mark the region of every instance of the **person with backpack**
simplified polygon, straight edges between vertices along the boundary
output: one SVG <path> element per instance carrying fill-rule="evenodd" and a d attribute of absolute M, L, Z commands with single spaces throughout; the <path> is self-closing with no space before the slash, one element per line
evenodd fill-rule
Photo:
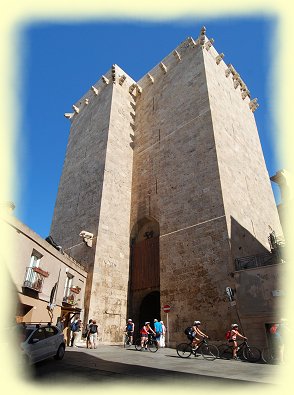
<path fill-rule="evenodd" d="M 81 332 L 81 320 L 79 319 L 75 319 L 72 323 L 70 327 L 72 333 L 70 345 L 72 347 L 77 347 L 77 345 L 76 345 L 79 335 L 80 330 Z"/>
<path fill-rule="evenodd" d="M 201 331 L 199 327 L 201 324 L 201 322 L 197 320 L 195 322 L 194 320 L 193 331 L 194 336 L 193 334 L 192 348 L 198 349 L 198 344 L 202 341 L 196 336 L 200 336 L 204 338 L 208 338 L 208 335 L 207 335 Z"/>
<path fill-rule="evenodd" d="M 90 326 L 93 320 L 91 319 L 90 318 L 88 324 L 86 324 L 85 330 L 83 334 L 83 337 L 86 338 L 86 348 L 89 348 L 90 342 L 90 331 L 89 333 Z"/>
<path fill-rule="evenodd" d="M 129 343 L 130 345 L 133 344 L 133 338 L 135 325 L 134 324 L 132 321 L 132 319 L 128 319 L 127 324 L 125 329 L 125 333 L 128 335 L 129 339 Z"/>
<path fill-rule="evenodd" d="M 193 326 L 187 327 L 184 332 L 191 343 L 193 349 L 197 349 L 198 345 L 200 342 L 201 341 L 197 336 L 208 338 L 208 336 L 200 330 L 199 326 L 201 325 L 201 322 L 197 320 L 195 320 Z"/>
<path fill-rule="evenodd" d="M 238 337 L 243 338 L 245 341 L 248 338 L 239 333 L 238 328 L 238 324 L 232 324 L 231 327 L 232 329 L 226 333 L 226 337 L 229 343 L 233 343 L 233 359 L 238 360 L 237 354 L 238 348 L 237 336 Z"/>
<path fill-rule="evenodd" d="M 95 320 L 93 320 L 91 324 L 89 326 L 89 335 L 90 347 L 88 348 L 95 349 L 97 348 L 98 328 L 98 325 L 97 325 Z"/>

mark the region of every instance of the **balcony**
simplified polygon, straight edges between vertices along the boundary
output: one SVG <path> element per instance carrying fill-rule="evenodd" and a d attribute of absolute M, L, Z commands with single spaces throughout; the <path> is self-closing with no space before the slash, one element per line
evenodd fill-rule
<path fill-rule="evenodd" d="M 248 269 L 256 268 L 258 267 L 271 265 L 279 263 L 279 261 L 277 258 L 276 254 L 274 254 L 269 252 L 267 253 L 259 254 L 257 255 L 244 257 L 235 259 L 235 270 L 238 271 Z"/>
<path fill-rule="evenodd" d="M 40 268 L 36 267 L 27 267 L 26 270 L 25 277 L 23 285 L 24 288 L 28 288 L 38 292 L 41 292 L 43 286 L 44 278 L 49 276 L 49 273 Z"/>
<path fill-rule="evenodd" d="M 63 299 L 63 304 L 68 305 L 75 306 L 79 303 L 80 299 L 78 299 L 78 295 L 81 289 L 78 287 L 70 287 L 65 289 L 65 293 Z"/>

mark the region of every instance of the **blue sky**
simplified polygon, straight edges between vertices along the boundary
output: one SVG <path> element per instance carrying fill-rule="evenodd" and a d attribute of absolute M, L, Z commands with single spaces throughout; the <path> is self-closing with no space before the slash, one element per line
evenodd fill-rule
<path fill-rule="evenodd" d="M 137 81 L 188 36 L 197 37 L 202 26 L 206 26 L 208 38 L 214 37 L 214 45 L 219 53 L 224 52 L 226 64 L 231 62 L 250 90 L 252 98 L 257 97 L 260 105 L 255 114 L 257 124 L 267 166 L 270 176 L 284 166 L 277 156 L 275 148 L 276 131 L 272 114 L 273 101 L 269 71 L 271 66 L 271 47 L 274 38 L 277 19 L 261 17 L 177 20 L 157 23 L 140 20 L 126 21 L 96 21 L 81 23 L 43 23 L 24 26 L 20 33 L 23 56 L 20 60 L 21 101 L 22 105 L 19 138 L 18 170 L 19 176 L 20 195 L 16 201 L 16 216 L 43 237 L 48 236 L 69 133 L 70 123 L 62 114 L 72 111 L 72 104 L 77 100 L 116 62 L 124 71 Z M 277 200 L 279 200 L 278 188 L 274 187 Z"/>

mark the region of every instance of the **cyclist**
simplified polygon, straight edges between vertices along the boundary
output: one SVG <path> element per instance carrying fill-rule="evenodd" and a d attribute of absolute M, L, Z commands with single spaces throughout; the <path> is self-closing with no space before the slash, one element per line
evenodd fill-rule
<path fill-rule="evenodd" d="M 155 333 L 150 326 L 150 322 L 145 322 L 145 324 L 140 331 L 141 339 L 141 350 L 146 349 L 147 349 L 146 343 L 148 340 L 148 335 L 151 331 L 155 336 Z"/>
<path fill-rule="evenodd" d="M 193 332 L 192 333 L 192 347 L 193 349 L 197 349 L 198 348 L 198 344 L 202 341 L 196 336 L 200 336 L 204 338 L 208 338 L 208 336 L 200 330 L 199 326 L 201 325 L 201 322 L 197 320 L 195 322 L 194 320 L 194 325 L 192 327 Z"/>
<path fill-rule="evenodd" d="M 134 328 L 135 326 L 133 322 L 132 323 L 132 319 L 128 319 L 127 322 L 127 324 L 125 329 L 125 333 L 128 335 L 129 339 L 129 344 L 132 344 L 133 342 Z"/>
<path fill-rule="evenodd" d="M 228 340 L 229 343 L 233 343 L 233 359 L 238 360 L 237 354 L 238 348 L 237 337 L 240 337 L 244 339 L 245 340 L 247 340 L 247 338 L 238 332 L 238 324 L 232 324 L 231 326 L 232 330 L 231 328 L 230 338 Z"/>

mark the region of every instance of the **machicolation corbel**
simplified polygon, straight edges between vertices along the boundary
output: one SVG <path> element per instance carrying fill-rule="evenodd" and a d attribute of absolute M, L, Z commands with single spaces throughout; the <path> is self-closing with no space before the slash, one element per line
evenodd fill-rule
<path fill-rule="evenodd" d="M 174 50 L 173 53 L 173 55 L 178 59 L 176 60 L 181 61 L 181 57 L 178 51 Z"/>
<path fill-rule="evenodd" d="M 213 44 L 214 43 L 214 39 L 212 38 L 206 42 L 205 45 L 206 50 L 209 51 L 209 50 Z"/>
<path fill-rule="evenodd" d="M 154 78 L 149 72 L 147 75 L 152 84 L 154 83 Z"/>
<path fill-rule="evenodd" d="M 106 78 L 103 74 L 101 78 L 103 82 L 103 83 L 108 84 L 109 84 L 109 80 L 110 79 Z"/>
<path fill-rule="evenodd" d="M 127 76 L 123 75 L 119 78 L 119 85 L 121 85 L 122 86 L 126 79 L 126 77 Z"/>
<path fill-rule="evenodd" d="M 259 106 L 259 104 L 257 102 L 257 98 L 254 99 L 249 102 L 249 107 L 252 111 L 253 113 Z"/>
<path fill-rule="evenodd" d="M 98 94 L 98 89 L 93 86 L 91 86 L 91 89 L 97 97 Z"/>
<path fill-rule="evenodd" d="M 79 108 L 74 105 L 72 107 L 75 113 L 78 114 L 80 110 L 79 109 Z"/>
<path fill-rule="evenodd" d="M 68 119 L 71 119 L 74 115 L 74 113 L 65 113 L 64 116 L 65 117 Z"/>
<path fill-rule="evenodd" d="M 163 62 L 160 63 L 160 67 L 166 75 L 167 72 L 167 69 L 166 64 L 165 66 Z"/>
<path fill-rule="evenodd" d="M 217 65 L 219 65 L 221 61 L 224 57 L 224 53 L 222 53 L 218 55 L 215 59 Z"/>

